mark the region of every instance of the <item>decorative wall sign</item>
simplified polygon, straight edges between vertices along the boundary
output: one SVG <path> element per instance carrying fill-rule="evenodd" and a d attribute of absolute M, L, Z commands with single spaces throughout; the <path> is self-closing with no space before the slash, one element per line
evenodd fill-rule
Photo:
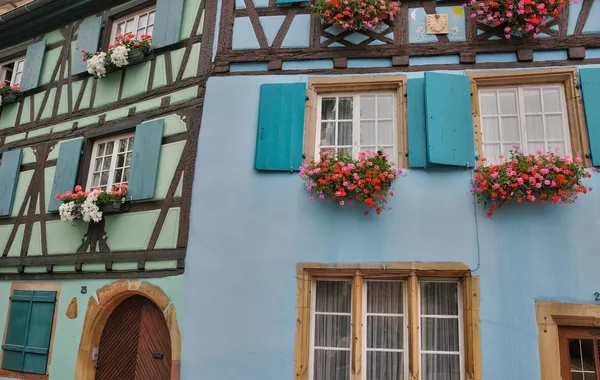
<path fill-rule="evenodd" d="M 449 21 L 448 14 L 427 14 L 427 34 L 449 34 Z"/>

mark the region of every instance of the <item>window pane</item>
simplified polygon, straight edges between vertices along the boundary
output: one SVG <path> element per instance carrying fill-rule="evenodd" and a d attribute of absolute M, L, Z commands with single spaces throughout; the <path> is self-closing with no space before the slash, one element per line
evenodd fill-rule
<path fill-rule="evenodd" d="M 495 142 L 500 140 L 499 129 L 499 121 L 497 117 L 482 117 L 483 139 L 484 142 L 493 141 Z"/>
<path fill-rule="evenodd" d="M 583 367 L 583 371 L 591 371 L 595 372 L 595 360 L 594 355 L 593 340 L 589 339 L 583 339 L 579 342 L 581 342 L 581 347 Z"/>
<path fill-rule="evenodd" d="M 458 318 L 433 318 L 421 317 L 421 344 L 422 350 L 431 351 L 448 351 L 459 352 L 459 322 Z"/>
<path fill-rule="evenodd" d="M 423 378 L 423 380 L 460 380 L 460 355 L 436 354 L 421 354 Z"/>
<path fill-rule="evenodd" d="M 481 116 L 492 115 L 497 115 L 498 113 L 497 103 L 496 96 L 496 92 L 485 92 L 481 91 L 480 94 Z"/>
<path fill-rule="evenodd" d="M 421 282 L 421 315 L 458 315 L 458 284 L 456 283 L 428 282 Z"/>
<path fill-rule="evenodd" d="M 153 11 L 149 13 L 149 20 L 148 24 L 151 25 L 155 24 L 154 23 L 155 16 L 155 12 Z"/>
<path fill-rule="evenodd" d="M 340 98 L 339 99 L 339 112 L 338 119 L 341 120 L 352 120 L 353 118 L 353 98 L 351 97 L 342 97 Z"/>
<path fill-rule="evenodd" d="M 124 169 L 124 175 L 123 173 L 122 183 L 127 183 L 128 181 L 128 177 L 130 169 L 129 168 L 125 168 L 127 169 Z"/>
<path fill-rule="evenodd" d="M 516 115 L 518 111 L 517 110 L 517 96 L 516 91 L 501 91 L 499 94 L 500 111 L 502 115 Z"/>
<path fill-rule="evenodd" d="M 147 34 L 151 36 L 152 36 L 153 30 L 153 26 L 149 26 L 147 29 Z"/>
<path fill-rule="evenodd" d="M 563 139 L 563 120 L 562 115 L 545 115 L 546 126 L 547 138 L 550 139 Z"/>
<path fill-rule="evenodd" d="M 403 287 L 403 282 L 398 282 L 367 281 L 367 313 L 394 314 L 404 314 Z"/>
<path fill-rule="evenodd" d="M 100 175 L 99 173 L 95 173 L 93 174 L 92 183 L 92 187 L 96 187 L 100 185 L 99 181 L 100 179 Z"/>
<path fill-rule="evenodd" d="M 560 95 L 559 88 L 544 88 L 543 93 L 544 108 L 544 112 L 561 112 L 562 108 L 560 103 Z"/>
<path fill-rule="evenodd" d="M 106 171 L 110 170 L 111 161 L 111 157 L 109 156 L 110 157 L 105 157 L 103 160 L 102 170 Z"/>
<path fill-rule="evenodd" d="M 542 112 L 541 102 L 540 89 L 536 88 L 530 89 L 532 88 L 527 88 L 523 90 L 525 113 L 537 113 Z"/>
<path fill-rule="evenodd" d="M 130 166 L 131 165 L 131 161 L 132 153 L 128 153 L 126 156 L 125 166 L 126 164 L 126 166 Z"/>
<path fill-rule="evenodd" d="M 335 109 L 336 102 L 336 98 L 323 98 L 322 101 L 321 119 L 324 120 L 335 120 L 336 118 L 336 107 Z"/>
<path fill-rule="evenodd" d="M 101 158 L 97 158 L 95 161 L 94 171 L 96 171 L 96 172 L 101 170 L 103 159 Z"/>
<path fill-rule="evenodd" d="M 147 14 L 146 14 L 139 17 L 138 25 L 138 29 L 144 28 L 147 26 L 148 16 Z"/>
<path fill-rule="evenodd" d="M 101 181 L 100 185 L 103 186 L 105 186 L 108 182 L 108 180 L 109 172 L 103 172 L 101 175 Z"/>
<path fill-rule="evenodd" d="M 135 26 L 134 19 L 129 19 L 131 20 L 127 20 L 125 30 L 126 34 L 127 33 L 133 32 L 135 30 Z"/>
<path fill-rule="evenodd" d="M 503 142 L 513 142 L 518 143 L 520 140 L 519 128 L 518 123 L 518 117 L 502 117 L 501 121 L 502 129 Z"/>
<path fill-rule="evenodd" d="M 117 159 L 117 168 L 122 168 L 124 166 L 125 160 L 125 154 L 118 154 Z"/>
<path fill-rule="evenodd" d="M 321 134 L 320 145 L 323 146 L 331 146 L 335 145 L 335 122 L 322 122 L 321 125 Z"/>
<path fill-rule="evenodd" d="M 393 121 L 389 120 L 390 121 L 378 121 L 378 126 L 377 130 L 378 134 L 378 145 L 394 145 L 393 128 Z"/>
<path fill-rule="evenodd" d="M 544 140 L 544 132 L 543 127 L 542 116 L 526 116 L 527 136 L 528 140 Z"/>
<path fill-rule="evenodd" d="M 393 118 L 393 96 L 389 95 L 384 96 L 377 96 L 377 116 L 380 120 L 384 118 L 389 119 Z"/>
<path fill-rule="evenodd" d="M 581 347 L 579 339 L 569 339 L 568 342 L 569 349 L 570 367 L 572 371 L 583 371 L 581 356 Z"/>
<path fill-rule="evenodd" d="M 483 147 L 483 152 L 486 159 L 491 163 L 498 163 L 501 161 L 498 157 L 502 154 L 501 152 L 501 148 L 500 144 L 484 144 Z"/>
<path fill-rule="evenodd" d="M 374 145 L 377 143 L 376 138 L 376 130 L 375 121 L 361 121 L 360 132 L 360 145 Z"/>
<path fill-rule="evenodd" d="M 123 170 L 121 169 L 119 169 L 115 171 L 114 183 L 120 183 L 122 182 L 122 178 Z"/>
<path fill-rule="evenodd" d="M 367 353 L 367 380 L 404 380 L 404 357 L 402 352 L 377 352 L 371 351 Z"/>
<path fill-rule="evenodd" d="M 534 154 L 539 151 L 544 152 L 546 151 L 545 144 L 544 142 L 528 142 L 527 146 L 528 152 L 528 153 L 533 154 Z"/>
<path fill-rule="evenodd" d="M 121 153 L 127 151 L 127 147 L 128 141 L 127 139 L 120 139 L 118 145 L 119 145 L 118 152 L 119 153 Z"/>
<path fill-rule="evenodd" d="M 106 150 L 105 155 L 111 155 L 113 152 L 114 144 L 115 143 L 111 141 L 106 144 Z"/>
<path fill-rule="evenodd" d="M 318 280 L 316 283 L 316 306 L 315 310 L 318 312 L 330 312 L 351 313 L 351 292 L 352 290 L 351 281 L 328 281 Z"/>
<path fill-rule="evenodd" d="M 104 155 L 104 151 L 105 151 L 106 144 L 102 143 L 104 144 L 99 144 L 97 154 L 99 157 Z"/>
<path fill-rule="evenodd" d="M 338 122 L 338 140 L 337 145 L 341 146 L 348 145 L 352 145 L 352 137 L 353 123 L 350 121 L 346 122 Z"/>
<path fill-rule="evenodd" d="M 360 96 L 360 115 L 361 119 L 376 119 L 375 103 L 376 105 L 375 96 Z"/>
<path fill-rule="evenodd" d="M 316 349 L 314 352 L 314 380 L 350 380 L 350 357 L 351 359 L 350 351 L 326 350 L 322 350 Z"/>
<path fill-rule="evenodd" d="M 352 342 L 351 323 L 351 315 L 337 315 L 317 314 L 315 317 L 315 341 L 314 343 L 316 347 L 329 347 L 350 348 Z"/>
<path fill-rule="evenodd" d="M 367 316 L 367 348 L 400 349 L 404 347 L 403 343 L 404 321 L 403 317 L 391 316 Z"/>

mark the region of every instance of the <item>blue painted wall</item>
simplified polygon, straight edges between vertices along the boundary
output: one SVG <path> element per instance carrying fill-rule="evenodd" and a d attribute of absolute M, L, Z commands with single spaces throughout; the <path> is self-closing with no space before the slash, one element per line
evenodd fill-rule
<path fill-rule="evenodd" d="M 600 259 L 595 238 L 600 230 L 600 175 L 590 179 L 589 184 L 598 189 L 572 205 L 539 205 L 505 208 L 490 220 L 469 194 L 471 172 L 465 169 L 443 170 L 410 170 L 395 183 L 396 196 L 391 199 L 393 210 L 377 215 L 364 216 L 361 207 L 340 208 L 320 201 L 311 202 L 297 175 L 253 172 L 253 165 L 260 84 L 307 81 L 308 76 L 253 76 L 212 78 L 208 81 L 193 192 L 191 229 L 186 268 L 187 296 L 182 355 L 182 380 L 196 380 L 199 376 L 211 380 L 285 380 L 293 377 L 296 285 L 295 268 L 297 262 L 457 261 L 466 263 L 481 280 L 481 338 L 484 378 L 488 380 L 540 380 L 537 331 L 534 300 L 593 303 L 593 293 L 600 290 Z"/>

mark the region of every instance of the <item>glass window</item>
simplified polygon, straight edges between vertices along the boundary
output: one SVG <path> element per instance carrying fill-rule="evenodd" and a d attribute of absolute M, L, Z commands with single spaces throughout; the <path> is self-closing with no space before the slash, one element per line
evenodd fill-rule
<path fill-rule="evenodd" d="M 155 17 L 155 8 L 146 9 L 130 14 L 113 21 L 113 30 L 111 36 L 111 42 L 117 41 L 117 34 L 135 33 L 138 40 L 144 34 L 152 35 Z"/>
<path fill-rule="evenodd" d="M 98 187 L 105 191 L 110 191 L 115 184 L 127 184 L 128 181 L 134 142 L 134 138 L 133 133 L 112 138 L 100 140 L 94 143 L 87 188 L 88 190 Z"/>

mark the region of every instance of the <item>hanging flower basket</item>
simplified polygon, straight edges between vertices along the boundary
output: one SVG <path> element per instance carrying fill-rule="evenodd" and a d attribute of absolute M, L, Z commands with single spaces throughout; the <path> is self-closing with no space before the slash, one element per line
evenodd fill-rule
<path fill-rule="evenodd" d="M 97 188 L 89 192 L 84 192 L 81 186 L 76 186 L 74 192 L 68 191 L 63 194 L 56 194 L 56 199 L 61 199 L 63 203 L 59 208 L 61 220 L 67 222 L 72 222 L 80 219 L 87 223 L 93 222 L 97 223 L 102 220 L 104 214 L 112 214 L 129 210 L 129 205 L 126 201 L 127 185 L 121 185 L 117 184 L 110 193 Z"/>
<path fill-rule="evenodd" d="M 320 19 L 324 24 L 337 25 L 346 30 L 363 31 L 375 29 L 379 25 L 384 25 L 384 21 L 389 19 L 393 20 L 400 10 L 399 2 L 384 0 L 318 0 L 307 6 L 313 16 Z"/>
<path fill-rule="evenodd" d="M 0 106 L 5 105 L 11 104 L 16 102 L 20 93 L 18 85 L 10 85 L 3 81 L 0 84 Z"/>
<path fill-rule="evenodd" d="M 510 150 L 510 158 L 501 164 L 484 165 L 477 169 L 475 176 L 471 179 L 472 185 L 471 192 L 475 193 L 478 203 L 483 203 L 488 210 L 487 215 L 491 218 L 496 210 L 506 204 L 514 202 L 518 204 L 527 203 L 562 203 L 567 204 L 575 202 L 580 194 L 585 194 L 593 189 L 584 185 L 582 179 L 591 177 L 590 173 L 586 172 L 581 159 L 573 160 L 569 157 L 562 157 L 554 153 L 543 154 L 540 150 L 536 154 L 524 155 L 515 145 L 514 150 Z"/>
<path fill-rule="evenodd" d="M 87 52 L 83 49 L 80 51 L 84 54 L 83 61 L 87 63 L 87 72 L 99 78 L 103 77 L 108 73 L 116 71 L 124 67 L 132 66 L 145 61 L 145 57 L 150 54 L 151 48 L 151 35 L 142 35 L 140 40 L 136 39 L 134 33 L 130 33 L 126 35 L 120 34 L 117 35 L 117 41 L 114 45 L 110 45 L 108 52 L 99 52 L 93 53 Z"/>
<path fill-rule="evenodd" d="M 334 202 L 341 206 L 350 205 L 355 201 L 368 207 L 366 214 L 373 208 L 379 215 L 384 208 L 387 201 L 386 195 L 395 195 L 390 189 L 392 182 L 397 179 L 401 171 L 395 168 L 388 160 L 388 155 L 380 151 L 373 153 L 368 151 L 360 153 L 358 161 L 354 159 L 349 155 L 342 153 L 335 154 L 329 149 L 321 153 L 319 162 L 312 161 L 308 164 L 301 166 L 299 175 L 305 182 L 305 189 L 313 193 L 309 199 L 314 201 L 314 196 Z"/>
<path fill-rule="evenodd" d="M 508 0 L 470 0 L 462 6 L 471 12 L 470 17 L 478 22 L 502 29 L 505 39 L 510 39 L 512 36 L 519 37 L 532 32 L 535 39 L 543 26 L 544 27 L 549 20 L 558 16 L 562 9 L 574 0 L 522 0 L 518 1 Z"/>

